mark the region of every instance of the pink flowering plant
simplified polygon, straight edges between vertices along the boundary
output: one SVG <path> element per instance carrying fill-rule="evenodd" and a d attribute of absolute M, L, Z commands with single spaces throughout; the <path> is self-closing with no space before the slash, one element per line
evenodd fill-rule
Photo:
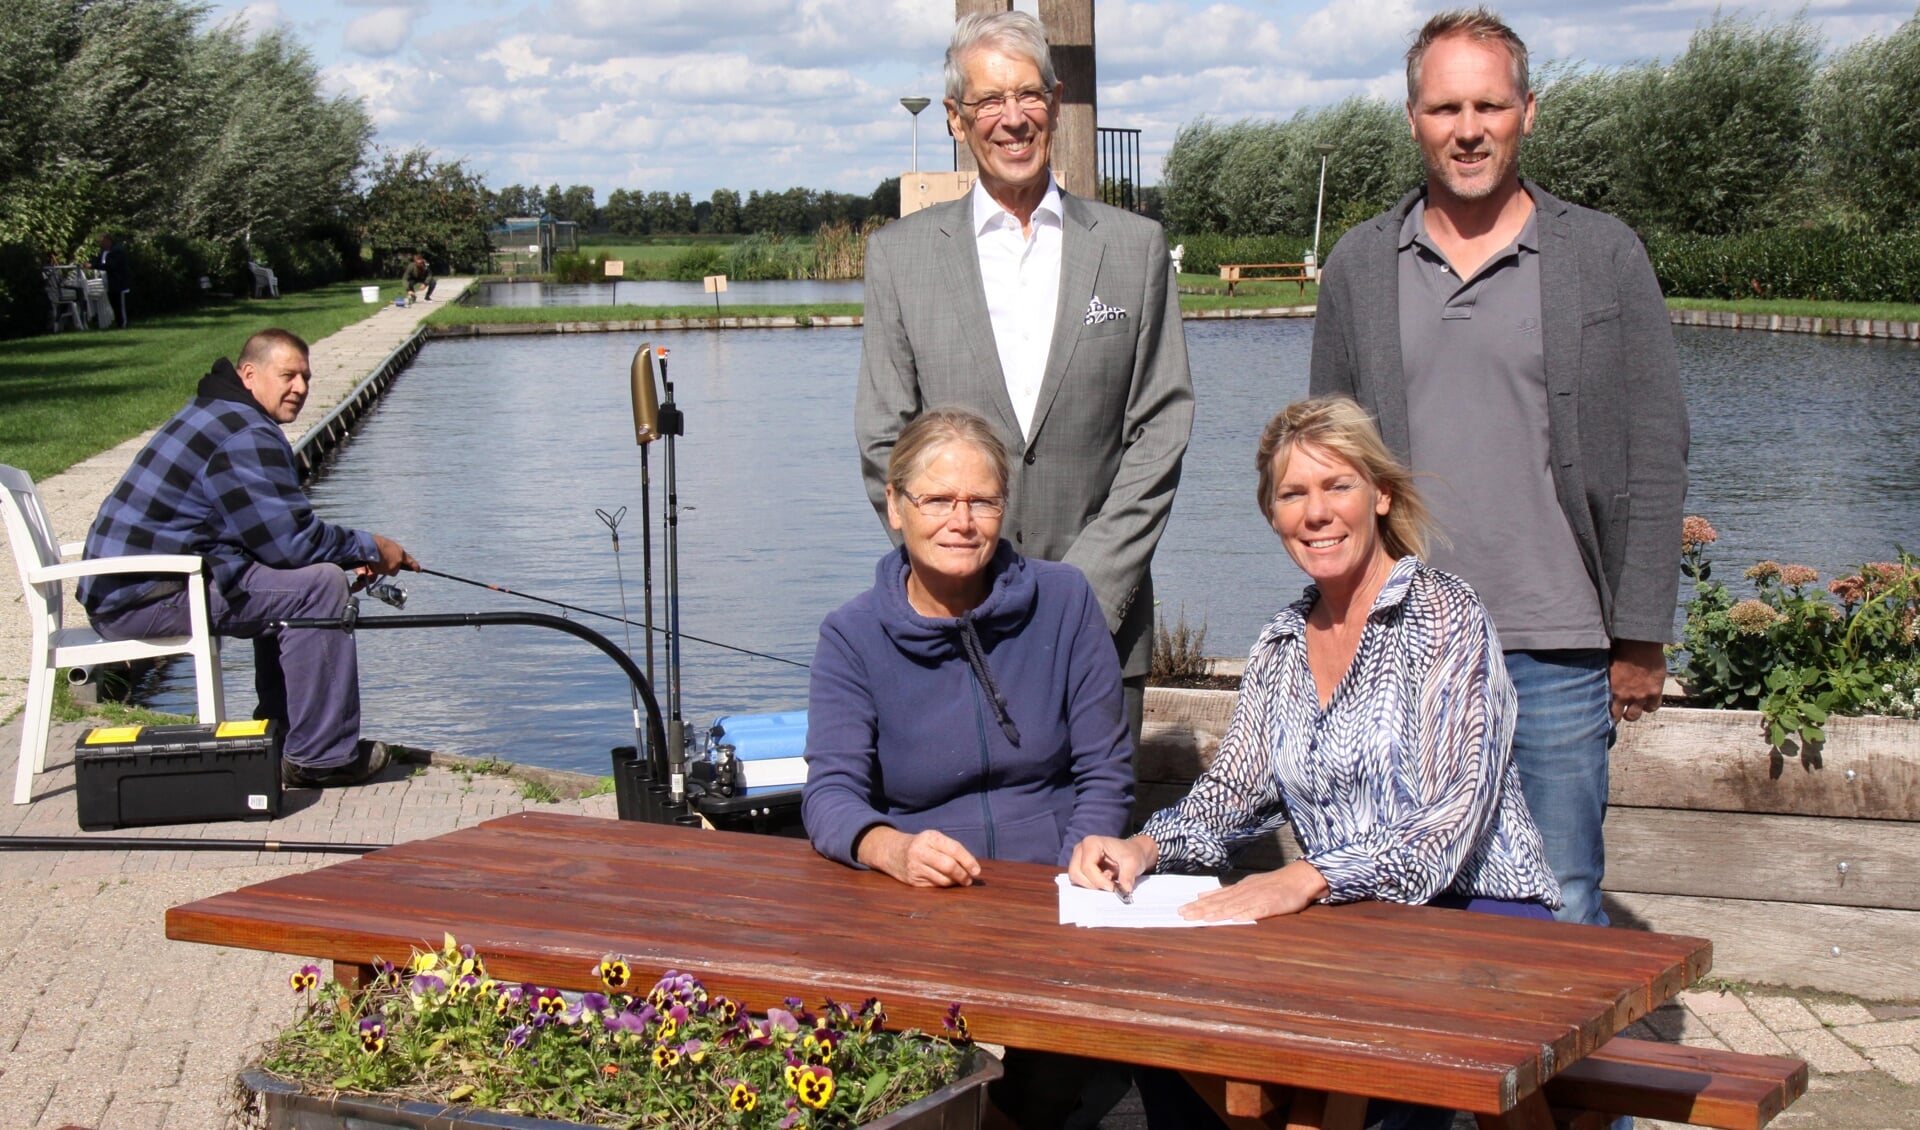
<path fill-rule="evenodd" d="M 611 1128 L 821 1128 L 858 1126 L 923 1097 L 958 1078 L 971 1043 L 958 1003 L 949 1008 L 943 1036 L 885 1030 L 885 1014 L 875 998 L 853 1007 L 827 1000 L 816 1013 L 794 997 L 756 1017 L 686 974 L 672 971 L 644 990 L 626 959 L 609 955 L 593 968 L 605 991 L 574 994 L 532 984 L 498 982 L 488 975 L 483 958 L 448 935 L 441 950 L 416 953 L 404 969 L 383 963 L 373 983 L 356 992 L 320 980 L 317 966 L 302 966 L 290 979 L 307 1006 L 297 1022 L 268 1045 L 259 1067 L 311 1090 L 417 1100 Z"/>
<path fill-rule="evenodd" d="M 1778 749 L 1795 740 L 1803 744 L 1825 741 L 1825 724 L 1831 715 L 1889 714 L 1910 717 L 1920 715 L 1920 559 L 1896 547 L 1898 561 L 1863 564 L 1856 572 L 1821 585 L 1819 573 L 1808 566 L 1762 561 L 1744 571 L 1754 595 L 1737 600 L 1724 583 L 1714 580 L 1706 549 L 1719 535 L 1703 517 L 1686 517 L 1682 541 L 1682 572 L 1693 584 L 1682 641 L 1685 659 L 1678 673 L 1695 700 L 1712 707 L 1760 710 L 1765 718 L 1770 742 Z"/>

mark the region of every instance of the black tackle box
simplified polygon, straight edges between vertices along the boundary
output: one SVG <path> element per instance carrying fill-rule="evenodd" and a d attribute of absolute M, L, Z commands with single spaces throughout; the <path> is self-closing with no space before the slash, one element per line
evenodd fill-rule
<path fill-rule="evenodd" d="M 84 735 L 75 748 L 77 810 L 80 828 L 92 831 L 134 826 L 273 818 L 281 813 L 280 734 L 276 725 L 263 719 L 202 724 L 97 727 Z"/>

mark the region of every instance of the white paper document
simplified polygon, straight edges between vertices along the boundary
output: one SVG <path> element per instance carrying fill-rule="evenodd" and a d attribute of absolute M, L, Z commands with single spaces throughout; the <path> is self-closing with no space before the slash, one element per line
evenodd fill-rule
<path fill-rule="evenodd" d="M 1219 879 L 1209 876 L 1158 874 L 1140 877 L 1133 890 L 1131 903 L 1123 902 L 1116 893 L 1075 887 L 1064 873 L 1056 876 L 1059 897 L 1059 923 L 1086 927 L 1194 927 L 1253 924 L 1251 920 L 1198 921 L 1181 917 L 1178 909 L 1201 895 L 1220 887 Z"/>

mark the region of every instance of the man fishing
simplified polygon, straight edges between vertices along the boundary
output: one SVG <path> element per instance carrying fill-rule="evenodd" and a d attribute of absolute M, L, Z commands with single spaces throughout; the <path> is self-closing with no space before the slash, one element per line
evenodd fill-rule
<path fill-rule="evenodd" d="M 258 718 L 275 720 L 283 733 L 282 782 L 287 787 L 323 788 L 358 784 L 380 773 L 390 761 L 385 743 L 361 739 L 357 657 L 353 635 L 340 629 L 274 629 L 278 619 L 342 617 L 354 587 L 420 564 L 389 537 L 326 523 L 315 515 L 299 481 L 292 448 L 280 426 L 295 421 L 304 405 L 311 378 L 307 342 L 285 329 L 265 329 L 248 338 L 236 364 L 223 357 L 200 382 L 194 399 L 157 431 L 104 502 L 85 542 L 86 559 L 155 553 L 197 555 L 208 563 L 208 615 L 214 632 L 254 640 Z M 78 595 L 95 630 L 108 640 L 186 634 L 190 629 L 186 584 L 177 576 L 130 573 L 83 578 Z M 358 575 L 352 588 L 343 567 Z"/>

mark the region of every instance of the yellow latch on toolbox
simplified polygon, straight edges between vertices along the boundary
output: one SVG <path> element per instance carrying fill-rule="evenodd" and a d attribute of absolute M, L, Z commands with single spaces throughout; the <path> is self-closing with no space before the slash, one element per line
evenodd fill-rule
<path fill-rule="evenodd" d="M 130 743 L 136 741 L 143 727 L 135 724 L 135 726 L 102 727 L 91 730 L 83 740 L 83 744 L 89 745 Z"/>
<path fill-rule="evenodd" d="M 269 724 L 268 720 L 232 721 L 219 723 L 215 731 L 215 738 L 250 737 L 265 736 Z"/>

